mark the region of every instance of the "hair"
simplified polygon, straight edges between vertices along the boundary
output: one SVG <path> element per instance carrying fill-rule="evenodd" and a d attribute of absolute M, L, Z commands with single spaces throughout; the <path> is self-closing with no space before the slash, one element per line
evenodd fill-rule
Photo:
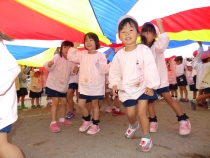
<path fill-rule="evenodd" d="M 128 22 L 130 25 L 133 24 L 137 32 L 137 33 L 141 34 L 140 33 L 139 29 L 138 22 L 131 18 L 128 18 L 124 19 L 119 23 L 118 28 L 118 35 L 119 33 Z M 146 37 L 144 36 L 142 36 L 140 35 L 141 41 L 146 41 Z"/>
<path fill-rule="evenodd" d="M 84 37 L 84 45 L 85 43 L 85 41 L 88 36 L 89 38 L 94 40 L 96 48 L 96 50 L 100 48 L 100 44 L 98 36 L 94 33 L 92 32 L 87 33 Z M 87 49 L 86 46 L 85 47 L 85 49 Z"/>
<path fill-rule="evenodd" d="M 68 46 L 73 47 L 75 45 L 71 42 L 66 40 L 62 42 L 61 47 L 59 53 L 61 58 L 62 57 L 62 53 L 63 55 L 62 50 L 63 46 Z"/>
<path fill-rule="evenodd" d="M 0 40 L 2 40 L 13 41 L 14 39 L 14 38 L 8 35 L 7 35 L 1 31 L 0 32 Z"/>
<path fill-rule="evenodd" d="M 209 56 L 208 58 L 202 59 L 202 63 L 207 63 L 209 58 L 210 58 Z"/>
<path fill-rule="evenodd" d="M 156 34 L 156 30 L 153 24 L 148 22 L 144 24 L 141 31 L 141 37 L 143 37 L 144 40 L 141 41 L 141 43 L 147 45 L 147 40 L 145 36 L 143 35 L 142 34 L 142 33 L 146 32 L 150 32 L 154 34 Z M 148 47 L 152 47 L 153 43 L 154 45 L 155 40 L 155 38 L 148 46 Z"/>
<path fill-rule="evenodd" d="M 183 62 L 183 60 L 182 56 L 178 56 L 174 59 L 177 63 L 179 61 Z"/>

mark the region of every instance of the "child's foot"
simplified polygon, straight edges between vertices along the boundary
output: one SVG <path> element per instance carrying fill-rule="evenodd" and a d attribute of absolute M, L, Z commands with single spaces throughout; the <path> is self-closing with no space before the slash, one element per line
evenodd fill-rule
<path fill-rule="evenodd" d="M 179 121 L 180 126 L 179 130 L 179 134 L 182 135 L 186 135 L 190 133 L 191 131 L 191 125 L 189 120 L 187 119 L 188 120 L 183 120 Z"/>
<path fill-rule="evenodd" d="M 60 132 L 60 129 L 58 125 L 56 124 L 58 123 L 54 123 L 49 125 L 51 126 L 49 127 L 51 132 L 55 133 Z"/>
<path fill-rule="evenodd" d="M 157 131 L 158 127 L 158 122 L 150 122 L 150 132 L 153 133 Z"/>
<path fill-rule="evenodd" d="M 63 126 L 61 125 L 66 126 L 71 126 L 72 124 L 73 123 L 66 120 L 63 121 L 65 122 L 58 122 L 58 125 L 60 125 Z"/>
<path fill-rule="evenodd" d="M 82 125 L 79 129 L 80 132 L 84 132 L 92 125 L 92 121 L 84 121 Z"/>
<path fill-rule="evenodd" d="M 37 107 L 38 108 L 42 108 L 42 105 L 37 104 L 36 108 Z"/>
<path fill-rule="evenodd" d="M 99 132 L 100 130 L 99 125 L 95 125 L 93 123 L 87 132 L 87 134 L 95 134 Z"/>
<path fill-rule="evenodd" d="M 137 145 L 137 150 L 142 150 L 140 151 L 146 152 L 150 151 L 151 147 L 152 149 L 153 144 L 151 138 L 150 139 L 146 138 L 142 138 L 138 146 Z"/>
<path fill-rule="evenodd" d="M 28 106 L 27 108 L 24 104 L 20 106 L 23 108 L 21 109 L 28 109 Z"/>
<path fill-rule="evenodd" d="M 114 116 L 120 116 L 126 114 L 120 110 L 118 111 L 115 110 L 113 113 Z"/>
<path fill-rule="evenodd" d="M 20 104 L 18 107 L 18 110 L 22 110 L 22 106 Z"/>
<path fill-rule="evenodd" d="M 183 102 L 189 102 L 189 99 L 187 98 L 185 98 Z"/>
<path fill-rule="evenodd" d="M 136 128 L 132 128 L 130 124 L 129 125 L 129 126 L 125 133 L 125 137 L 128 138 L 132 138 L 137 130 L 139 129 L 139 123 L 138 122 L 134 123 L 136 124 Z"/>
<path fill-rule="evenodd" d="M 112 110 L 110 106 L 107 106 L 105 110 L 106 113 L 108 113 L 112 112 Z"/>
<path fill-rule="evenodd" d="M 180 100 L 178 101 L 185 102 L 185 99 L 184 98 L 180 98 Z"/>
<path fill-rule="evenodd" d="M 190 104 L 193 110 L 196 110 L 196 106 L 197 104 L 192 100 L 190 100 Z"/>
<path fill-rule="evenodd" d="M 75 115 L 76 114 L 72 113 L 69 111 L 65 117 L 66 119 L 70 119 L 74 117 Z"/>
<path fill-rule="evenodd" d="M 31 108 L 34 109 L 37 107 L 34 105 L 32 105 Z"/>

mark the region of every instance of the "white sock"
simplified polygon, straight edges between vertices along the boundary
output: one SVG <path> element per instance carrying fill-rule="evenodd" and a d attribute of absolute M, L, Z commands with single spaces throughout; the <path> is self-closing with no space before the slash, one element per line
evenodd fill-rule
<path fill-rule="evenodd" d="M 65 118 L 61 118 L 60 117 L 59 122 L 64 122 L 65 120 Z"/>
<path fill-rule="evenodd" d="M 55 122 L 57 121 L 52 121 L 50 125 L 53 124 L 57 123 Z"/>

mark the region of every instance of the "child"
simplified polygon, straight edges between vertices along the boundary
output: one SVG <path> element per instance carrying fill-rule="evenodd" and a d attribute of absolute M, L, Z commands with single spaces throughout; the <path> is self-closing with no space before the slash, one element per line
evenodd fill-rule
<path fill-rule="evenodd" d="M 143 43 L 150 47 L 155 58 L 155 59 L 160 77 L 160 84 L 158 88 L 157 93 L 162 95 L 165 101 L 169 104 L 176 114 L 180 125 L 179 130 L 179 134 L 182 135 L 186 135 L 190 133 L 191 129 L 191 125 L 188 119 L 189 117 L 185 114 L 183 112 L 180 106 L 171 96 L 168 88 L 169 84 L 167 70 L 165 62 L 164 52 L 167 48 L 169 42 L 169 38 L 168 34 L 164 32 L 164 30 L 161 19 L 156 19 L 156 21 L 158 25 L 158 27 L 154 25 L 151 23 L 145 23 L 143 26 L 141 31 L 142 35 L 146 37 L 146 41 L 143 41 Z M 150 132 L 156 132 L 158 125 L 157 118 L 155 114 L 154 102 L 150 101 L 148 108 L 150 117 L 149 119 L 150 123 Z M 155 40 L 158 35 L 158 39 L 157 41 Z M 160 33 L 159 35 L 159 31 L 160 29 Z"/>
<path fill-rule="evenodd" d="M 169 89 L 171 93 L 172 99 L 173 97 L 176 101 L 177 99 L 177 90 L 178 88 L 176 79 L 176 75 L 174 65 L 174 60 L 171 58 L 169 62 L 167 64 L 168 72 L 169 88 Z"/>
<path fill-rule="evenodd" d="M 15 59 L 8 51 L 6 47 L 3 42 L 3 40 L 12 40 L 12 38 L 11 38 L 0 31 L 0 75 L 1 73 L 0 82 L 0 157 L 3 158 L 22 158 L 24 157 L 20 149 L 12 144 L 9 143 L 7 137 L 7 133 L 10 133 L 12 124 L 16 121 L 18 117 L 17 112 L 17 98 L 15 84 L 15 79 L 18 75 L 20 73 L 20 69 Z"/>
<path fill-rule="evenodd" d="M 75 75 L 71 76 L 70 77 L 69 81 L 69 85 L 67 93 L 67 100 L 69 107 L 69 111 L 66 116 L 65 118 L 68 119 L 70 119 L 74 117 L 76 110 L 74 107 L 74 101 L 73 99 L 75 91 L 79 90 L 78 89 L 78 81 L 79 73 L 78 75 L 79 69 L 79 65 L 75 63 L 74 64 L 74 68 L 76 72 Z"/>
<path fill-rule="evenodd" d="M 33 108 L 33 109 L 37 107 L 41 108 L 41 105 L 39 105 L 39 98 L 41 97 L 42 89 L 42 80 L 40 74 L 40 70 L 38 69 L 34 69 L 33 67 L 31 72 L 30 70 L 30 80 L 29 91 L 30 89 L 29 97 L 33 99 L 31 99 L 31 104 L 32 104 L 31 108 Z M 36 100 L 36 105 L 35 107 L 34 100 Z"/>
<path fill-rule="evenodd" d="M 65 111 L 67 103 L 67 101 L 66 97 L 69 83 L 68 83 L 70 75 L 73 75 L 74 71 L 73 69 L 74 67 L 73 63 L 67 60 L 67 52 L 71 46 L 72 47 L 73 47 L 73 43 L 69 41 L 63 41 L 61 45 L 61 48 L 59 54 L 55 54 L 52 59 L 44 64 L 44 66 L 49 72 L 46 85 L 47 87 L 47 95 L 51 97 L 52 97 L 51 116 L 51 121 L 50 126 L 49 128 L 51 132 L 60 132 L 60 128 L 58 125 L 70 126 L 73 124 L 65 119 L 65 115 L 66 111 Z M 61 103 L 60 108 L 60 118 L 58 123 L 57 125 L 56 118 L 57 107 L 59 103 L 59 99 Z"/>
<path fill-rule="evenodd" d="M 142 130 L 143 134 L 142 138 L 137 148 L 143 151 L 149 151 L 151 148 L 153 143 L 149 133 L 149 121 L 147 115 L 147 107 L 149 99 L 157 99 L 157 94 L 153 89 L 158 87 L 160 82 L 159 76 L 155 62 L 154 58 L 150 49 L 146 46 L 141 44 L 137 46 L 136 41 L 139 35 L 138 24 L 136 20 L 132 16 L 125 15 L 120 18 L 118 22 L 118 29 L 119 39 L 124 43 L 125 47 L 119 51 L 115 55 L 110 68 L 109 77 L 109 86 L 112 90 L 114 95 L 119 95 L 119 99 L 126 108 L 127 117 L 129 122 L 129 126 L 124 135 L 128 138 L 132 138 L 139 127 L 139 124 L 136 120 L 136 105 L 138 108 L 137 112 L 139 117 Z"/>
<path fill-rule="evenodd" d="M 99 124 L 99 104 L 98 100 L 103 98 L 104 97 L 105 89 L 105 74 L 109 72 L 108 71 L 109 66 L 107 66 L 107 60 L 104 54 L 97 51 L 97 50 L 100 46 L 99 39 L 97 35 L 95 33 L 89 32 L 84 37 L 84 41 L 85 49 L 87 49 L 83 51 L 79 51 L 76 49 L 80 44 L 80 42 L 75 42 L 74 44 L 74 48 L 70 48 L 68 52 L 68 59 L 73 62 L 80 63 L 79 85 L 79 96 L 78 105 L 81 111 L 84 120 L 81 127 L 79 129 L 80 132 L 84 132 L 88 129 L 87 134 L 95 134 L 100 131 Z M 92 121 L 90 115 L 86 106 L 85 107 L 86 100 L 87 100 L 91 101 L 93 109 L 93 116 Z M 89 126 L 91 128 L 88 130 Z"/>
<path fill-rule="evenodd" d="M 185 64 L 186 66 L 185 61 L 185 59 L 183 60 L 182 56 L 177 56 L 175 59 L 175 64 L 176 62 L 175 66 L 176 74 L 177 85 L 179 86 L 180 92 L 180 98 L 181 96 L 180 101 L 183 102 L 189 102 L 188 96 L 188 92 L 186 88 L 187 84 L 186 76 L 184 74 Z M 183 97 L 183 92 L 185 96 L 185 98 L 183 98 Z"/>
<path fill-rule="evenodd" d="M 204 94 L 198 96 L 197 98 L 190 101 L 191 106 L 193 110 L 196 110 L 196 105 L 197 105 L 199 101 L 209 98 L 208 107 L 209 110 L 210 108 L 210 51 L 205 51 L 200 53 L 200 59 L 202 60 L 202 64 L 200 61 L 199 63 L 199 56 L 197 57 L 196 58 L 195 62 L 193 66 L 196 69 L 197 73 L 197 78 L 199 78 L 199 80 L 196 80 L 201 82 L 197 84 L 200 85 L 201 88 L 203 88 Z"/>
<path fill-rule="evenodd" d="M 20 83 L 20 90 L 17 91 L 18 102 L 19 104 L 19 99 L 21 99 L 21 105 L 18 106 L 18 110 L 27 109 L 29 108 L 24 105 L 25 97 L 27 94 L 28 96 L 27 83 L 26 78 L 26 74 L 30 71 L 30 67 L 21 66 L 21 71 L 19 75 L 18 75 Z"/>
<path fill-rule="evenodd" d="M 187 82 L 189 86 L 190 91 L 193 91 L 193 99 L 196 99 L 197 95 L 197 90 L 193 79 L 192 72 L 193 68 L 192 67 L 192 63 L 190 62 L 187 63 L 186 76 Z"/>
<path fill-rule="evenodd" d="M 106 74 L 105 77 L 105 97 L 107 104 L 107 108 L 106 106 L 105 112 L 108 113 L 112 112 L 111 103 L 110 93 L 112 90 L 107 86 L 109 85 L 108 76 L 110 75 Z"/>

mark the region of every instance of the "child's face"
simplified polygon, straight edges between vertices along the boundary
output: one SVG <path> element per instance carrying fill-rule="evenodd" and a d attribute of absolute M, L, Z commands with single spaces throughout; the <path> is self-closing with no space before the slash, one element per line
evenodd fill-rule
<path fill-rule="evenodd" d="M 187 66 L 187 70 L 190 71 L 192 71 L 192 66 Z"/>
<path fill-rule="evenodd" d="M 136 29 L 134 25 L 135 24 L 130 23 L 132 24 L 126 23 L 128 24 L 125 24 L 123 28 L 119 33 L 119 37 L 122 42 L 126 45 L 129 45 L 136 44 L 137 36 L 138 38 L 139 34 Z"/>
<path fill-rule="evenodd" d="M 90 38 L 87 36 L 86 35 L 85 42 L 85 46 L 87 50 L 91 51 L 92 50 L 96 50 L 96 46 L 95 41 L 91 38 Z"/>
<path fill-rule="evenodd" d="M 39 76 L 40 78 L 40 72 L 39 71 L 34 73 L 34 77 L 38 78 Z"/>
<path fill-rule="evenodd" d="M 67 56 L 67 53 L 70 47 L 71 46 L 63 46 L 62 48 L 62 52 L 64 56 Z"/>
<path fill-rule="evenodd" d="M 147 45 L 150 45 L 148 44 L 152 43 L 152 41 L 156 38 L 156 34 L 155 34 L 151 32 L 143 32 L 142 35 L 144 35 L 146 37 L 147 41 Z"/>
<path fill-rule="evenodd" d="M 180 65 L 182 63 L 179 59 L 179 61 L 175 61 L 176 63 L 176 65 Z"/>

